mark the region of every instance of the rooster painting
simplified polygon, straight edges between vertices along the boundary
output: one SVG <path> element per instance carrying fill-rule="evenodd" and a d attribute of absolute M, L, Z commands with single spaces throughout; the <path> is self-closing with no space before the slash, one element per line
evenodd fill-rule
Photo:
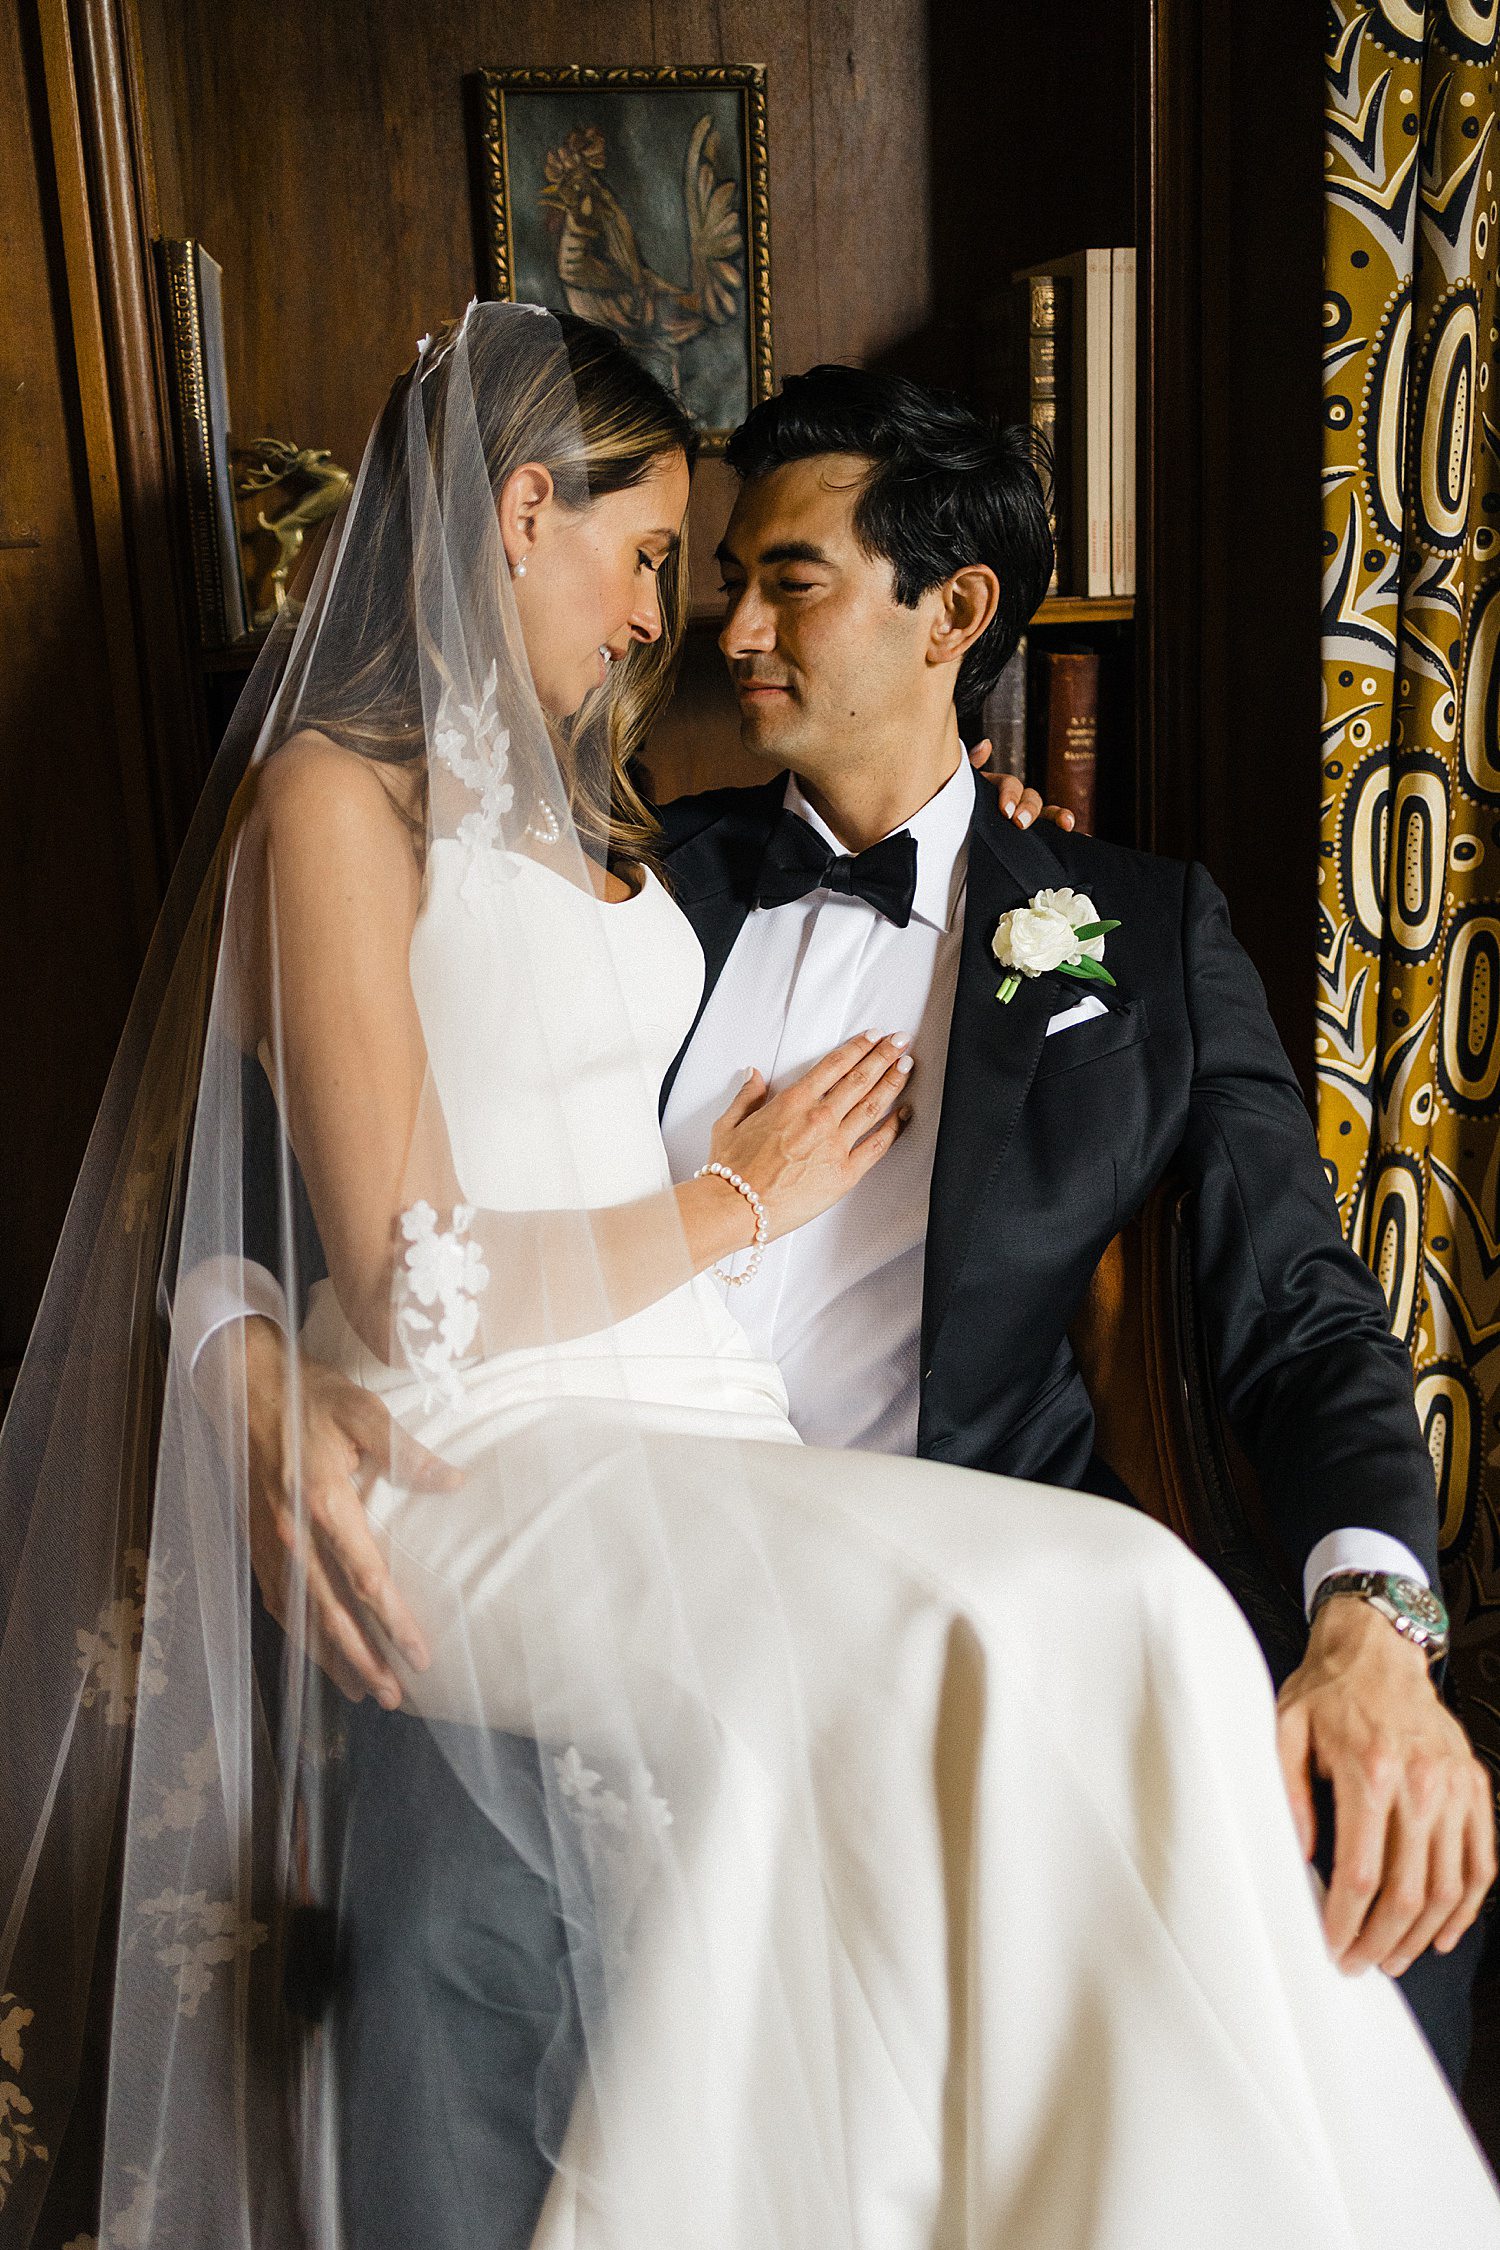
<path fill-rule="evenodd" d="M 490 295 L 581 316 L 613 332 L 669 386 L 696 422 L 708 452 L 722 452 L 732 430 L 773 386 L 765 64 L 722 63 L 710 65 L 519 66 L 479 72 L 476 87 L 482 224 Z"/>
<path fill-rule="evenodd" d="M 688 139 L 683 176 L 688 271 L 685 282 L 671 281 L 647 262 L 630 212 L 608 183 L 606 138 L 596 123 L 574 128 L 544 159 L 545 183 L 538 194 L 555 247 L 556 271 L 569 310 L 610 329 L 657 368 L 679 396 L 683 388 L 680 354 L 685 346 L 736 318 L 744 296 L 744 248 L 737 182 L 721 175 L 714 118 L 705 114 L 695 123 Z"/>

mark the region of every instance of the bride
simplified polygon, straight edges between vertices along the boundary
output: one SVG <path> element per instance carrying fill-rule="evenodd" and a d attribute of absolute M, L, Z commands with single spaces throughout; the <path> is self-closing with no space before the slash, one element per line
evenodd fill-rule
<path fill-rule="evenodd" d="M 419 2027 L 345 2006 L 347 1908 L 408 1769 L 387 1760 L 384 1809 L 349 1783 L 362 1758 L 309 1635 L 307 1523 L 283 1527 L 301 1583 L 278 1633 L 255 1598 L 246 1359 L 233 1323 L 196 1355 L 182 1341 L 193 1295 L 254 1306 L 247 1252 L 302 1322 L 284 1373 L 293 1495 L 305 1355 L 378 1395 L 400 1431 L 462 1472 L 442 1493 L 393 1465 L 360 1492 L 403 1606 L 386 1654 L 424 1748 L 461 1791 L 471 1825 L 545 1880 L 560 1936 L 559 2005 L 525 2092 L 546 2182 L 531 2239 L 543 2250 L 1113 2250 L 1138 2245 L 1500 2244 L 1500 2202 L 1403 2004 L 1378 1975 L 1346 1980 L 1330 1964 L 1275 1758 L 1270 1683 L 1229 1597 L 1166 1531 L 1114 1504 L 931 1464 L 802 1448 L 775 1368 L 755 1357 L 710 1272 L 752 1289 L 759 1248 L 831 1206 L 893 1146 L 913 1084 L 899 1040 L 875 1025 L 772 1099 L 752 1077 L 719 1122 L 705 1174 L 674 1189 L 657 1127 L 657 1089 L 698 1010 L 705 964 L 652 864 L 653 827 L 626 768 L 669 683 L 686 607 L 679 547 L 693 441 L 679 410 L 597 330 L 488 305 L 425 344 L 390 398 L 304 612 L 264 656 L 205 814 L 137 1003 L 6 1437 L 1 1498 L 30 1510 L 25 1550 L 7 1562 L 0 2242 L 61 2241 L 68 2112 L 99 2043 L 107 2089 L 101 2245 L 384 2242 L 373 2178 L 507 2089 L 437 2084 L 420 2118 L 377 2109 L 349 2045 L 398 2050 Z M 524 2239 L 462 2189 L 487 2152 L 454 2134 L 452 2205 L 425 2214 L 428 2243 Z M 471 1922 L 423 1931 L 426 1973 L 457 1990 L 484 1979 Z"/>

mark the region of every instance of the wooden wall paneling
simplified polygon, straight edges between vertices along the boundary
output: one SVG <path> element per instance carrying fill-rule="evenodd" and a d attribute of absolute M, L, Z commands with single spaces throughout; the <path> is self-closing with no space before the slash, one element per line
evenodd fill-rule
<path fill-rule="evenodd" d="M 240 438 L 270 432 L 328 446 L 352 469 L 385 391 L 425 328 L 464 303 L 477 284 L 463 82 L 479 67 L 503 64 L 758 61 L 768 64 L 773 310 L 778 369 L 873 354 L 927 321 L 929 296 L 926 12 L 922 0 L 727 0 L 709 9 L 678 0 L 600 0 L 582 14 L 558 0 L 429 0 L 417 27 L 401 0 L 376 0 L 356 13 L 290 0 L 276 10 L 273 32 L 258 0 L 140 0 L 141 32 L 163 232 L 197 235 L 223 266 L 231 412 Z M 677 702 L 653 745 L 653 773 L 667 793 L 694 777 L 745 778 L 736 715 L 700 626 Z M 706 462 L 697 477 L 692 524 L 693 583 L 700 606 L 711 607 L 718 582 L 711 559 L 734 487 L 722 463 Z M 274 42 L 276 99 L 252 98 L 267 69 L 268 38 Z"/>
<path fill-rule="evenodd" d="M 755 59 L 769 65 L 774 312 L 779 365 L 870 351 L 921 301 L 926 219 L 925 13 L 920 0 L 727 0 L 709 13 L 674 0 L 596 0 L 584 19 L 560 0 L 429 0 L 418 35 L 399 0 L 377 0 L 357 14 L 299 2 L 275 13 L 276 102 L 248 98 L 266 70 L 267 15 L 249 0 L 141 0 L 142 41 L 164 232 L 197 233 L 225 268 L 231 408 L 246 428 L 307 426 L 343 456 L 357 452 L 390 379 L 436 316 L 461 306 L 476 285 L 462 84 L 484 64 Z"/>
<path fill-rule="evenodd" d="M 136 974 L 150 901 L 151 823 L 130 807 L 116 691 L 95 546 L 90 470 L 97 480 L 109 425 L 98 391 L 98 334 L 84 304 L 79 323 L 93 368 L 78 369 L 69 289 L 80 256 L 78 143 L 71 141 L 72 180 L 61 181 L 71 139 L 54 165 L 54 105 L 68 121 L 59 93 L 59 27 L 29 8 L 6 10 L 0 25 L 0 268 L 5 274 L 6 316 L 0 331 L 0 630 L 0 1046 L 0 1406 L 29 1329 Z M 88 403 L 95 454 L 85 444 L 84 382 L 95 384 Z M 62 194 L 72 195 L 71 241 L 63 239 Z"/>
<path fill-rule="evenodd" d="M 67 0 L 37 0 L 57 211 L 94 554 L 116 740 L 122 767 L 123 842 L 140 949 L 145 949 L 162 888 L 149 800 L 138 784 L 146 764 L 134 619 L 130 605 L 127 555 L 103 319 L 96 280 L 95 246 Z"/>
<path fill-rule="evenodd" d="M 138 27 L 130 0 L 72 0 L 80 125 L 86 148 L 97 249 L 97 271 L 110 381 L 123 528 L 129 560 L 129 590 L 135 620 L 145 740 L 160 881 L 163 888 L 186 831 L 207 767 L 207 746 L 196 674 L 196 620 L 191 605 L 170 413 L 163 330 L 150 247 L 156 227 L 152 155 L 142 99 Z"/>
<path fill-rule="evenodd" d="M 792 371 L 814 359 L 876 361 L 928 326 L 931 310 L 931 218 L 929 101 L 925 14 L 916 8 L 869 9 L 857 0 L 822 0 L 809 10 L 811 105 L 808 152 L 816 212 L 812 268 L 819 315 L 818 343 L 806 358 L 787 358 L 782 369 Z"/>

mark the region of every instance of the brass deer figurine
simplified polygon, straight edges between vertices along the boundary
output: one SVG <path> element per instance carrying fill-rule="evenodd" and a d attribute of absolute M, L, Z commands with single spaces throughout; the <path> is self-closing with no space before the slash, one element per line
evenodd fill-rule
<path fill-rule="evenodd" d="M 270 569 L 254 577 L 252 593 L 271 596 L 255 601 L 252 622 L 256 629 L 270 624 L 287 602 L 289 585 L 309 532 L 333 514 L 352 484 L 350 473 L 333 461 L 327 449 L 303 448 L 286 439 L 260 438 L 236 452 L 235 493 L 242 499 L 284 485 L 289 488 L 289 499 L 273 513 L 257 510 L 255 525 L 275 541 L 275 560 Z"/>

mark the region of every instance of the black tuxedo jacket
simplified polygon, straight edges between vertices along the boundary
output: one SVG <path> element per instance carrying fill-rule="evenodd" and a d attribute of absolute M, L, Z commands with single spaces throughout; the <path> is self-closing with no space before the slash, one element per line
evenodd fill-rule
<path fill-rule="evenodd" d="M 970 843 L 963 938 L 931 1191 L 922 1309 L 919 1450 L 926 1457 L 1071 1487 L 1089 1483 L 1094 1417 L 1067 1336 L 1106 1245 L 1174 1166 L 1195 1191 L 1194 1258 L 1222 1404 L 1258 1475 L 1276 1533 L 1298 1573 L 1317 1539 L 1341 1526 L 1371 1526 L 1405 1541 L 1437 1579 L 1437 1511 L 1433 1474 L 1414 1409 L 1412 1369 L 1372 1273 L 1344 1243 L 1308 1116 L 1251 962 L 1230 932 L 1224 900 L 1204 870 L 1043 826 L 1018 831 L 981 786 Z M 750 910 L 759 858 L 784 800 L 784 775 L 764 787 L 681 798 L 663 808 L 665 874 L 706 953 L 708 999 Z M 1029 980 L 1002 1006 L 991 941 L 999 916 L 1046 887 L 1079 888 L 1120 925 L 1106 945 L 1115 991 L 1055 974 Z M 1089 989 L 1107 1002 L 1106 1014 L 1046 1039 L 1046 1022 Z"/>

